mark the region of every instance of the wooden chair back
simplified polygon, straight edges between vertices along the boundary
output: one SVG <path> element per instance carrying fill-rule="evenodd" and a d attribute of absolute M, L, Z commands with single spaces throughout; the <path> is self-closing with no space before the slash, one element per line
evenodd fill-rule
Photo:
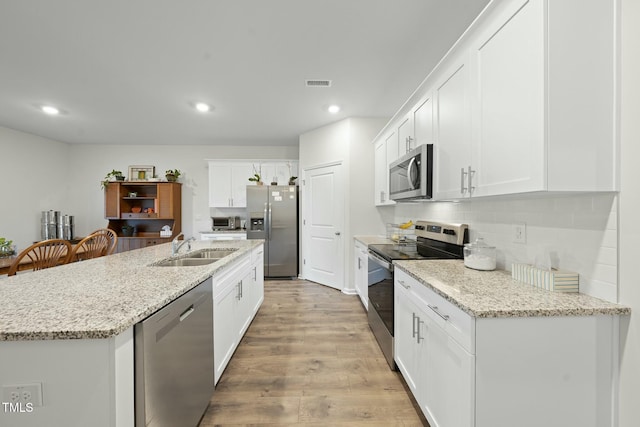
<path fill-rule="evenodd" d="M 72 246 L 68 241 L 60 239 L 50 239 L 35 243 L 21 252 L 9 267 L 8 276 L 16 275 L 17 271 L 32 270 L 40 270 L 68 263 L 72 255 Z M 21 262 L 26 258 L 30 262 Z"/>
<path fill-rule="evenodd" d="M 117 243 L 118 239 L 117 233 L 114 230 L 106 228 L 102 228 L 94 231 L 90 234 L 92 235 L 100 233 L 105 234 L 108 238 L 110 242 L 109 246 L 107 250 L 106 255 L 110 255 L 114 253 L 117 247 Z"/>
<path fill-rule="evenodd" d="M 72 252 L 71 261 L 82 261 L 107 255 L 111 243 L 107 234 L 99 232 L 99 233 L 91 234 L 82 239 L 79 243 L 74 246 Z"/>

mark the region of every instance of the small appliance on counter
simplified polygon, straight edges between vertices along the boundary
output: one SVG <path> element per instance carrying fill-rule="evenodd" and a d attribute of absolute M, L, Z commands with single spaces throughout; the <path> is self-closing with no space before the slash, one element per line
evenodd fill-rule
<path fill-rule="evenodd" d="M 485 243 L 483 238 L 478 238 L 472 243 L 464 244 L 464 265 L 469 268 L 477 270 L 491 271 L 496 269 L 496 248 L 488 245 Z"/>
<path fill-rule="evenodd" d="M 41 240 L 55 239 L 74 240 L 74 216 L 68 215 L 62 215 L 60 211 L 48 210 L 50 211 L 42 211 L 41 222 Z"/>
<path fill-rule="evenodd" d="M 370 327 L 391 369 L 396 369 L 393 350 L 394 346 L 394 260 L 453 259 L 462 260 L 464 244 L 468 242 L 468 224 L 452 224 L 429 221 L 415 221 L 415 240 L 405 234 L 404 244 L 369 244 L 369 270 L 368 295 L 369 302 L 368 319 Z"/>
<path fill-rule="evenodd" d="M 241 228 L 241 220 L 239 216 L 232 216 L 228 217 L 211 217 L 212 221 L 212 230 L 233 230 Z"/>

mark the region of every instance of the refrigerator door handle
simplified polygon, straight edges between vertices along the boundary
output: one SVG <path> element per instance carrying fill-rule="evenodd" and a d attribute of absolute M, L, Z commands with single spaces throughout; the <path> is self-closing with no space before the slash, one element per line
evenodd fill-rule
<path fill-rule="evenodd" d="M 264 202 L 264 228 L 266 240 L 269 240 L 270 236 L 270 210 L 268 207 L 268 202 Z"/>
<path fill-rule="evenodd" d="M 272 213 L 271 204 L 269 204 L 268 211 L 268 219 L 269 217 L 268 224 L 268 232 L 267 237 L 270 241 L 272 233 Z"/>

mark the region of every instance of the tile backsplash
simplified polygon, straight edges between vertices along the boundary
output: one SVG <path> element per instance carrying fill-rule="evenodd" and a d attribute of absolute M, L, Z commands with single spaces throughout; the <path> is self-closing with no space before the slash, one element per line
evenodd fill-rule
<path fill-rule="evenodd" d="M 395 223 L 421 219 L 465 223 L 469 225 L 471 241 L 482 236 L 488 244 L 497 247 L 497 268 L 510 270 L 513 262 L 533 264 L 540 261 L 543 265 L 550 261 L 551 267 L 577 272 L 580 276 L 580 292 L 617 303 L 617 246 L 618 238 L 617 205 L 618 201 L 616 193 L 590 193 L 575 195 L 537 195 L 515 198 L 482 198 L 459 202 L 432 202 L 399 204 L 395 206 L 379 208 L 383 221 Z M 514 224 L 526 224 L 526 243 L 515 243 Z"/>

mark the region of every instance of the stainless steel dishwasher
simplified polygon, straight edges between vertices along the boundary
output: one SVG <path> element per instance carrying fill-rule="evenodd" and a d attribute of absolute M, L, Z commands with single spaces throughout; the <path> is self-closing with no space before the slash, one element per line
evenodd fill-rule
<path fill-rule="evenodd" d="M 137 427 L 196 427 L 205 411 L 214 391 L 213 324 L 212 279 L 210 278 L 139 323 L 134 326 L 135 342 L 135 415 Z"/>

